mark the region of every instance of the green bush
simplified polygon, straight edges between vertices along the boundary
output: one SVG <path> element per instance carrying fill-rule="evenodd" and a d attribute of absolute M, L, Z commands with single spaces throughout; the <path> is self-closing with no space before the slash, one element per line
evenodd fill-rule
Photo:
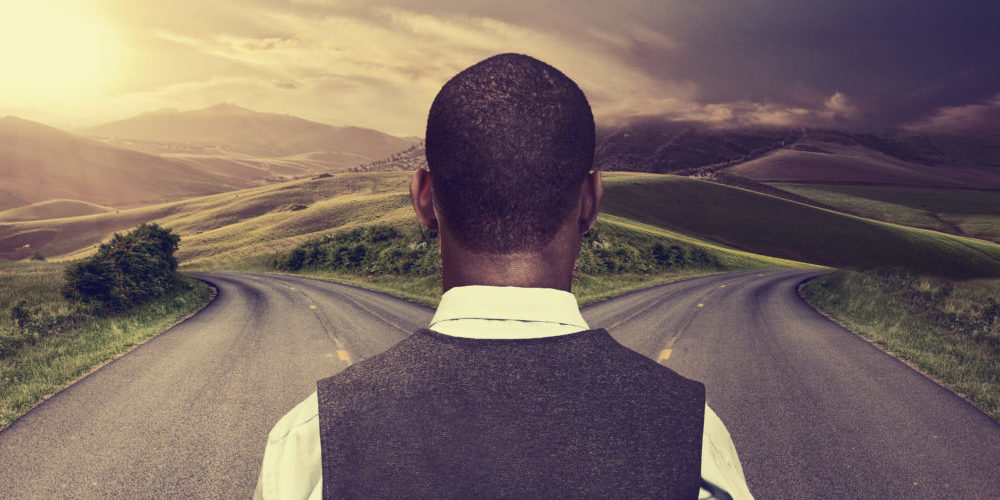
<path fill-rule="evenodd" d="M 95 310 L 107 312 L 118 312 L 161 296 L 173 289 L 179 281 L 175 253 L 178 248 L 180 237 L 154 223 L 142 225 L 123 236 L 116 232 L 109 243 L 101 244 L 96 254 L 88 259 L 69 265 L 65 272 L 66 282 L 62 293 L 67 299 L 92 306 Z"/>
<path fill-rule="evenodd" d="M 323 238 L 306 242 L 284 255 L 272 258 L 271 267 L 279 270 L 294 271 L 305 269 L 316 269 L 331 270 L 350 274 L 371 275 L 432 276 L 440 272 L 437 232 L 422 229 L 407 235 L 391 226 L 367 226 L 350 231 L 337 233 Z"/>
<path fill-rule="evenodd" d="M 718 268 L 722 267 L 716 258 L 697 247 L 680 242 L 627 230 L 609 225 L 597 223 L 584 237 L 577 263 L 577 272 L 592 275 L 623 274 L 645 274 L 671 272 L 695 268 Z"/>
<path fill-rule="evenodd" d="M 287 271 L 298 271 L 303 269 L 324 270 L 360 275 L 433 276 L 440 274 L 440 256 L 436 232 L 422 229 L 408 233 L 386 226 L 368 226 L 306 242 L 289 252 L 272 259 L 271 268 Z M 584 237 L 575 272 L 592 275 L 625 274 L 648 274 L 680 271 L 695 268 L 721 269 L 721 265 L 715 257 L 692 245 L 598 222 Z"/>

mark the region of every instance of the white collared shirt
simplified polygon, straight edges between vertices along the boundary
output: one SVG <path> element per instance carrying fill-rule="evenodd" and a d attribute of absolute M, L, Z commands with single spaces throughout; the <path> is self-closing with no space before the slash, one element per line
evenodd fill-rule
<path fill-rule="evenodd" d="M 522 339 L 557 336 L 590 329 L 579 310 L 575 297 L 567 291 L 543 288 L 500 287 L 475 285 L 452 288 L 444 293 L 429 328 L 443 334 L 469 338 Z M 322 500 L 322 475 L 317 394 L 315 392 L 282 418 L 269 434 L 257 487 L 254 498 L 266 500 Z M 703 434 L 701 469 L 702 478 L 728 492 L 734 500 L 752 500 L 735 447 L 729 433 L 715 412 L 706 403 Z M 711 493 L 702 489 L 699 498 L 709 498 Z"/>

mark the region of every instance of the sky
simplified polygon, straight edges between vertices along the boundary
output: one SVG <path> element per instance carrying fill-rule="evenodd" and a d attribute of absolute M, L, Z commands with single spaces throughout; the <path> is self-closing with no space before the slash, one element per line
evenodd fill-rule
<path fill-rule="evenodd" d="M 468 1 L 210 0 L 0 0 L 0 115 L 12 115 L 66 128 L 84 127 L 160 109 L 197 109 L 225 102 L 260 111 L 290 114 L 325 123 L 369 127 L 402 136 L 422 136 L 427 110 L 441 85 L 463 68 L 493 54 L 518 51 L 548 62 L 575 80 L 587 94 L 599 123 L 611 123 L 633 115 L 654 115 L 721 125 L 806 125 L 864 129 L 898 127 L 919 131 L 1000 129 L 1000 2 L 961 0 L 667 0 L 599 2 L 568 1 Z"/>

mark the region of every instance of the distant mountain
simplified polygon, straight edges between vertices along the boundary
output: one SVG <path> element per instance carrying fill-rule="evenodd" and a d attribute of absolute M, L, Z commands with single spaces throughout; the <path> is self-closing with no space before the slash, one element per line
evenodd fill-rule
<path fill-rule="evenodd" d="M 364 163 L 359 166 L 350 169 L 351 172 L 397 171 L 407 171 L 411 172 L 417 168 L 426 166 L 425 147 L 425 142 L 421 139 L 416 144 L 405 150 L 394 153 L 388 157 L 383 158 Z"/>
<path fill-rule="evenodd" d="M 656 173 L 693 174 L 708 168 L 715 169 L 748 160 L 795 142 L 801 134 L 800 129 L 769 127 L 753 127 L 718 129 L 701 123 L 672 121 L 653 117 L 635 117 L 619 125 L 598 127 L 595 163 L 598 169 L 610 171 L 634 171 Z"/>
<path fill-rule="evenodd" d="M 288 115 L 258 112 L 231 104 L 220 104 L 208 108 L 190 111 L 158 111 L 81 130 L 82 134 L 117 141 L 128 147 L 154 153 L 236 154 L 272 158 L 318 152 L 335 152 L 352 157 L 351 163 L 358 164 L 387 156 L 411 146 L 414 142 L 367 128 L 327 125 Z"/>
<path fill-rule="evenodd" d="M 53 199 L 71 199 L 108 206 L 119 206 L 215 193 L 258 184 L 254 179 L 246 179 L 241 182 L 228 182 L 184 162 L 117 147 L 80 137 L 58 129 L 14 117 L 0 117 L 0 210 L 22 206 Z"/>

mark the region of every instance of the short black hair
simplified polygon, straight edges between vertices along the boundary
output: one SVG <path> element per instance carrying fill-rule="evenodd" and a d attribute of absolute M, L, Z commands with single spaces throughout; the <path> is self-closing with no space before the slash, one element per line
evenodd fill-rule
<path fill-rule="evenodd" d="M 593 166 L 595 139 L 594 119 L 586 96 L 570 78 L 548 64 L 522 54 L 500 54 L 484 60 L 460 72 L 443 86 L 431 106 L 426 129 L 426 156 L 437 206 L 443 218 L 461 246 L 475 252 L 499 254 L 539 250 L 551 241 L 574 202 L 585 177 Z"/>

